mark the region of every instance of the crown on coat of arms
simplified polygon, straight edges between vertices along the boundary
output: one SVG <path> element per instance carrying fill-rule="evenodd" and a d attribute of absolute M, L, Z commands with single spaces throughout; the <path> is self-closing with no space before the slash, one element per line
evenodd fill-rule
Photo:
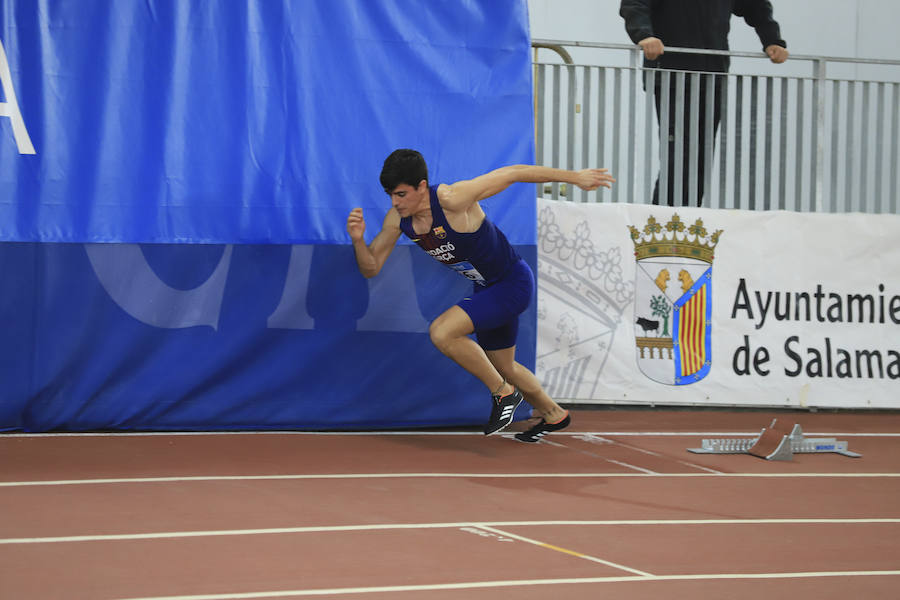
<path fill-rule="evenodd" d="M 717 230 L 710 236 L 699 217 L 693 225 L 687 226 L 678 215 L 674 214 L 669 222 L 662 226 L 653 215 L 649 217 L 642 231 L 629 224 L 632 240 L 634 244 L 636 260 L 654 257 L 679 257 L 695 259 L 711 264 L 714 258 L 713 251 L 719 240 L 722 230 Z"/>

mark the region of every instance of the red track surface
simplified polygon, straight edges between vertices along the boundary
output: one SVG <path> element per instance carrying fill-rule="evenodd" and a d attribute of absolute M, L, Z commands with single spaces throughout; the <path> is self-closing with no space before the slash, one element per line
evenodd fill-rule
<path fill-rule="evenodd" d="M 506 437 L 485 438 L 466 432 L 403 432 L 399 434 L 297 434 L 98 436 L 0 436 L 0 599 L 54 599 L 336 597 L 453 599 L 472 598 L 786 598 L 895 598 L 900 576 L 900 414 L 778 414 L 779 419 L 796 419 L 810 438 L 826 434 L 847 441 L 859 460 L 832 454 L 799 454 L 790 462 L 765 461 L 748 455 L 700 455 L 686 452 L 704 438 L 756 435 L 774 416 L 757 412 L 631 411 L 578 411 L 571 430 L 551 435 L 548 443 L 525 445 Z"/>

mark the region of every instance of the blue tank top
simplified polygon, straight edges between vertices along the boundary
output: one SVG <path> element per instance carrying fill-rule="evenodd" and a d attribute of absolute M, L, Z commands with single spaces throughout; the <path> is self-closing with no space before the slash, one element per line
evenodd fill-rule
<path fill-rule="evenodd" d="M 413 230 L 412 217 L 402 218 L 400 224 L 401 231 L 427 253 L 440 262 L 474 282 L 483 286 L 488 286 L 502 279 L 511 266 L 521 259 L 501 231 L 486 217 L 476 232 L 468 233 L 458 233 L 449 226 L 437 196 L 437 186 L 430 186 L 429 190 L 430 194 L 430 204 L 433 220 L 431 230 L 424 234 L 418 234 Z"/>

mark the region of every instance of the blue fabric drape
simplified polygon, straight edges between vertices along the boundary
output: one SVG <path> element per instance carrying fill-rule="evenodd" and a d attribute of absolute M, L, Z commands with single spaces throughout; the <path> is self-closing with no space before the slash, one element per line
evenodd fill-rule
<path fill-rule="evenodd" d="M 467 178 L 504 164 L 533 160 L 530 58 L 526 0 L 369 1 L 361 0 L 279 0 L 186 2 L 179 0 L 0 0 L 0 36 L 10 73 L 2 91 L 12 93 L 35 154 L 24 153 L 12 132 L 12 117 L 0 115 L 0 241 L 160 243 L 345 243 L 344 221 L 351 207 L 361 206 L 383 215 L 387 203 L 376 179 L 384 157 L 396 147 L 414 147 L 426 154 L 435 183 Z M 534 193 L 522 185 L 492 215 L 517 243 L 534 244 Z"/>
<path fill-rule="evenodd" d="M 471 291 L 471 284 L 411 245 L 396 248 L 379 277 L 367 281 L 356 270 L 352 247 L 345 245 L 165 245 L 4 243 L 0 245 L 0 307 L 4 325 L 0 354 L 0 430 L 81 430 L 326 429 L 402 427 L 480 423 L 488 418 L 491 399 L 482 384 L 432 347 L 427 331 L 429 321 Z M 531 366 L 535 362 L 536 310 L 534 304 L 521 318 L 518 361 Z M 536 247 L 522 245 L 517 249 L 534 266 Z"/>
<path fill-rule="evenodd" d="M 0 314 L 4 331 L 0 344 L 0 429 L 29 431 L 113 429 L 360 428 L 479 423 L 489 416 L 489 398 L 482 385 L 431 346 L 428 322 L 469 292 L 468 284 L 407 243 L 395 249 L 381 275 L 368 281 L 358 273 L 344 225 L 350 208 L 362 205 L 373 234 L 390 205 L 377 180 L 384 157 L 396 147 L 416 147 L 428 158 L 433 184 L 466 179 L 498 166 L 533 161 L 532 89 L 526 0 L 266 0 L 193 2 L 177 0 L 0 0 Z M 485 210 L 533 266 L 536 260 L 536 201 L 533 186 L 521 184 L 484 203 Z M 519 361 L 534 366 L 535 306 L 522 317 Z"/>

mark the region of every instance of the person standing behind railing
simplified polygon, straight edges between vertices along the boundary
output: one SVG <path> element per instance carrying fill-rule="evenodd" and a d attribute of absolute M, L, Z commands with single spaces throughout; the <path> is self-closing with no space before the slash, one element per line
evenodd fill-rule
<path fill-rule="evenodd" d="M 621 0 L 620 9 L 628 36 L 643 49 L 645 68 L 724 73 L 729 69 L 729 56 L 665 52 L 665 46 L 719 50 L 728 50 L 728 36 L 731 14 L 741 16 L 758 34 L 765 52 L 773 63 L 783 63 L 787 58 L 786 42 L 781 38 L 780 25 L 774 20 L 772 4 L 767 0 Z M 684 76 L 682 90 L 684 101 L 683 123 L 681 189 L 683 206 L 701 205 L 704 191 L 705 158 L 703 148 L 706 137 L 704 112 L 708 92 L 708 77 L 700 76 L 699 96 L 696 100 L 691 97 L 691 77 Z M 673 73 L 669 78 L 668 100 L 668 167 L 667 204 L 674 207 L 676 109 L 677 79 Z M 699 102 L 699 125 L 696 169 L 697 195 L 692 199 L 689 185 L 691 172 L 690 147 L 690 107 L 692 101 Z M 713 131 L 710 137 L 714 140 L 720 119 L 723 77 L 714 76 Z M 662 79 L 660 73 L 655 74 L 655 100 L 658 123 L 660 114 Z M 657 178 L 652 199 L 653 204 L 659 204 L 659 178 Z"/>

